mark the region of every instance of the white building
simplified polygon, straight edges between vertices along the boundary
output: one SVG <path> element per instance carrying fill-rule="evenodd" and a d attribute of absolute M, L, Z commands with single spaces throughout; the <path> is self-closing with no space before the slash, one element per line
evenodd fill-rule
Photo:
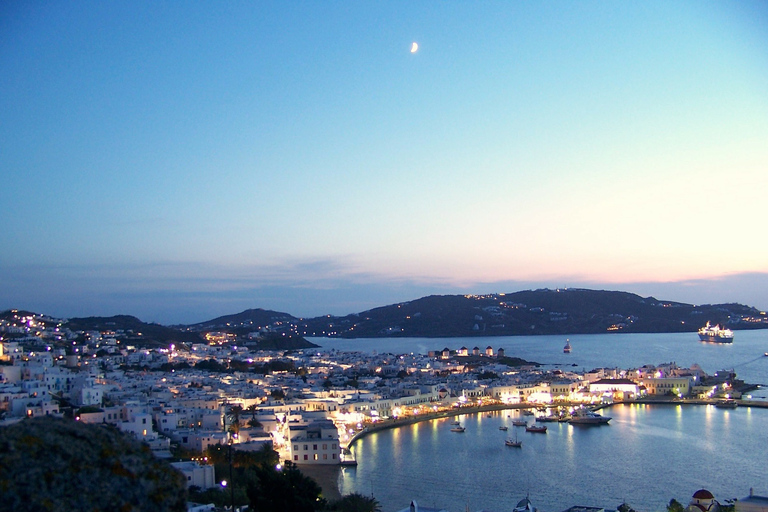
<path fill-rule="evenodd" d="M 291 459 L 297 464 L 340 464 L 340 448 L 337 428 L 331 420 L 319 420 L 307 425 L 296 425 L 290 427 Z"/>
<path fill-rule="evenodd" d="M 214 471 L 214 465 L 202 465 L 195 461 L 185 461 L 181 462 L 174 462 L 170 464 L 184 475 L 188 488 L 194 486 L 199 487 L 202 491 L 216 486 Z"/>

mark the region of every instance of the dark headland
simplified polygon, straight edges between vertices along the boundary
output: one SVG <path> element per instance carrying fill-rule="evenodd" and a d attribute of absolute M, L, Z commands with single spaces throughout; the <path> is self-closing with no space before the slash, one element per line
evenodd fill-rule
<path fill-rule="evenodd" d="M 312 318 L 300 318 L 288 313 L 258 309 L 251 309 L 196 324 L 168 326 L 144 322 L 132 316 L 72 318 L 64 321 L 46 317 L 51 322 L 57 321 L 72 331 L 108 330 L 121 333 L 127 343 L 140 345 L 201 342 L 212 332 L 230 336 L 233 340 L 267 350 L 289 350 L 315 347 L 305 337 L 369 338 L 374 337 L 465 337 L 531 335 L 563 335 L 574 334 L 694 332 L 708 322 L 738 330 L 768 328 L 768 318 L 765 312 L 753 307 L 736 303 L 695 305 L 641 296 L 626 292 L 568 288 L 564 289 L 545 289 L 482 295 L 435 295 L 342 316 L 329 315 Z M 7 311 L 0 316 L 9 318 L 22 312 Z"/>

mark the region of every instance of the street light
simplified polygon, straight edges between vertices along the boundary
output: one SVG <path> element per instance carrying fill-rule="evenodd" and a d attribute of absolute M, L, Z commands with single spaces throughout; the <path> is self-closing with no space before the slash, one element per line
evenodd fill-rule
<path fill-rule="evenodd" d="M 231 507 L 232 512 L 236 511 L 235 510 L 234 485 L 233 475 L 232 452 L 232 446 L 233 442 L 231 437 L 228 442 L 229 448 L 229 477 L 232 484 L 230 487 L 231 493 L 231 503 L 232 509 Z"/>

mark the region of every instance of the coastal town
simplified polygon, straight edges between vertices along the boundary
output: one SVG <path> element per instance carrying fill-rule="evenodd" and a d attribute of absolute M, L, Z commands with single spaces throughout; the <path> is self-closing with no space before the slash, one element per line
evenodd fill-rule
<path fill-rule="evenodd" d="M 0 424 L 8 425 L 39 416 L 70 416 L 76 421 L 91 424 L 110 424 L 144 442 L 158 457 L 170 460 L 180 449 L 200 456 L 172 463 L 185 477 L 189 487 L 205 490 L 222 484 L 202 455 L 211 447 L 224 446 L 236 451 L 276 450 L 281 461 L 290 461 L 300 467 L 356 464 L 349 448 L 357 439 L 375 431 L 433 418 L 450 417 L 465 413 L 519 409 L 532 416 L 531 424 L 552 421 L 575 421 L 610 403 L 640 401 L 691 401 L 729 408 L 747 404 L 752 386 L 739 380 L 734 371 L 724 370 L 710 375 L 696 365 L 684 369 L 673 362 L 655 363 L 636 368 L 597 368 L 579 372 L 562 369 L 544 369 L 538 364 L 508 357 L 503 347 L 447 347 L 425 354 L 373 354 L 312 349 L 277 351 L 254 350 L 223 332 L 205 332 L 205 342 L 144 348 L 119 342 L 125 333 L 117 331 L 70 331 L 65 324 L 42 316 L 21 314 L 0 326 Z"/>

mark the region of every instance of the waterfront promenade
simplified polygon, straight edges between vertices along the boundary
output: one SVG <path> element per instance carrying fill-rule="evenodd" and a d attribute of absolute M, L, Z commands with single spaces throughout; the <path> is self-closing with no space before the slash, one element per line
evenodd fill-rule
<path fill-rule="evenodd" d="M 431 420 L 454 417 L 460 415 L 511 410 L 534 409 L 560 407 L 577 407 L 585 404 L 565 402 L 556 404 L 533 404 L 529 403 L 509 404 L 490 404 L 478 406 L 471 406 L 453 407 L 449 409 L 411 415 L 383 420 L 368 424 L 352 436 L 343 448 L 349 448 L 358 440 L 370 434 L 384 430 L 400 427 Z M 619 404 L 646 404 L 651 405 L 655 404 L 694 405 L 716 405 L 721 399 L 702 399 L 655 397 L 645 397 L 641 399 L 626 401 L 618 401 L 609 403 L 595 404 L 589 406 L 593 411 Z M 768 402 L 749 400 L 733 400 L 740 407 L 768 408 Z M 348 429 L 354 429 L 354 425 L 349 425 Z"/>

